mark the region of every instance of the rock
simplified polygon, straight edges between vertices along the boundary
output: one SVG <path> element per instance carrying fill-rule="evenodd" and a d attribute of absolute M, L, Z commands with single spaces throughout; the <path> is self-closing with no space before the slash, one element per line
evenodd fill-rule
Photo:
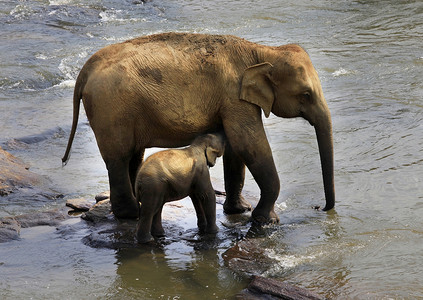
<path fill-rule="evenodd" d="M 238 242 L 232 247 L 223 253 L 222 256 L 227 266 L 234 271 L 237 272 L 249 275 L 261 275 L 273 266 L 273 265 L 278 262 L 271 258 L 266 254 L 264 249 L 259 245 L 262 239 L 257 238 L 253 239 L 245 239 Z"/>
<path fill-rule="evenodd" d="M 95 203 L 95 202 L 87 200 L 83 198 L 78 198 L 74 199 L 68 199 L 66 202 L 66 206 L 67 206 L 77 211 L 87 211 L 96 204 Z"/>
<path fill-rule="evenodd" d="M 39 175 L 32 172 L 28 170 L 29 166 L 23 162 L 23 161 L 4 150 L 0 146 L 0 196 L 5 196 L 16 191 L 18 189 L 22 187 L 27 187 L 44 185 L 46 183 L 46 179 Z"/>
<path fill-rule="evenodd" d="M 87 221 L 90 221 L 96 223 L 107 221 L 111 219 L 114 219 L 114 215 L 112 213 L 110 200 L 102 200 L 97 203 L 86 212 L 81 215 L 81 218 Z"/>
<path fill-rule="evenodd" d="M 242 291 L 241 293 L 237 295 L 237 299 L 249 300 L 266 299 L 275 299 L 298 300 L 318 300 L 323 299 L 315 294 L 307 290 L 274 279 L 266 278 L 258 276 L 254 276 L 247 289 Z"/>
<path fill-rule="evenodd" d="M 8 241 L 15 240 L 19 239 L 20 230 L 21 226 L 20 225 L 14 218 L 10 217 L 6 217 L 0 220 L 0 243 L 6 242 Z"/>
<path fill-rule="evenodd" d="M 21 204 L 24 201 L 43 201 L 55 199 L 63 197 L 63 195 L 51 189 L 51 182 L 45 177 L 30 171 L 29 170 L 29 165 L 25 164 L 22 160 L 14 156 L 0 147 L 0 196 L 4 196 L 7 202 L 9 200 L 14 201 L 18 200 Z"/>
<path fill-rule="evenodd" d="M 95 196 L 95 198 L 96 202 L 102 201 L 110 198 L 110 191 L 107 191 L 103 192 Z"/>

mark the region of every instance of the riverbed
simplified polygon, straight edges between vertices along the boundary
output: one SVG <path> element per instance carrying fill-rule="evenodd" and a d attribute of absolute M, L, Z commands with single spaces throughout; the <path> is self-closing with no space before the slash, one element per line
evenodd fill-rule
<path fill-rule="evenodd" d="M 66 196 L 55 200 L 11 201 L 0 197 L 0 218 L 65 206 L 66 199 L 80 197 L 91 198 L 108 188 L 107 172 L 85 115 L 82 111 L 70 162 L 62 168 L 61 158 L 65 150 L 72 120 L 72 95 L 76 77 L 84 62 L 100 48 L 138 36 L 171 31 L 236 35 L 265 45 L 299 44 L 307 50 L 320 77 L 325 96 L 332 114 L 334 134 L 336 206 L 331 212 L 314 211 L 311 207 L 324 204 L 323 186 L 316 140 L 313 128 L 303 119 L 283 119 L 272 116 L 264 121 L 281 182 L 281 191 L 275 207 L 281 224 L 271 226 L 257 236 L 267 252 L 277 262 L 262 275 L 288 282 L 329 298 L 387 299 L 423 297 L 423 120 L 423 3 L 419 1 L 344 1 L 327 0 L 309 1 L 193 1 L 41 0 L 14 1 L 2 0 L 0 7 L 0 146 L 31 164 L 31 170 L 49 178 L 55 190 Z M 110 249 L 89 247 L 81 241 L 88 234 L 86 225 L 76 216 L 58 227 L 39 227 L 21 230 L 21 240 L 0 244 L 0 299 L 81 299 L 85 298 L 114 299 L 191 299 L 206 298 L 230 299 L 248 284 L 248 278 L 227 268 L 221 254 L 237 240 L 229 235 L 214 246 L 174 240 L 159 247 Z M 259 189 L 248 173 L 243 193 L 254 205 L 259 197 Z M 223 183 L 222 160 L 211 171 L 215 187 L 221 190 Z M 195 228 L 181 228 L 182 236 L 195 234 Z M 240 236 L 247 234 L 248 226 L 244 222 L 240 227 Z M 222 215 L 224 222 L 239 222 L 228 219 Z M 169 219 L 167 226 L 178 225 Z"/>

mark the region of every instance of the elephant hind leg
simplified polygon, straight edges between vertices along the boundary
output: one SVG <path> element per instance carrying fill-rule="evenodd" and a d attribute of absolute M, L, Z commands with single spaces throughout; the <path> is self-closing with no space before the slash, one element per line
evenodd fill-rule
<path fill-rule="evenodd" d="M 129 219 L 129 218 L 133 219 L 138 218 L 139 214 L 139 203 L 135 198 L 130 180 L 129 173 L 129 161 L 125 160 L 115 160 L 113 161 L 107 161 L 106 164 L 108 170 L 110 190 L 110 198 L 113 214 L 118 218 Z"/>
<path fill-rule="evenodd" d="M 160 235 L 160 229 L 163 231 L 161 224 L 161 213 L 164 201 L 164 196 L 161 192 L 160 187 L 154 187 L 150 185 L 145 190 L 142 185 L 138 187 L 141 189 L 138 192 L 137 199 L 141 204 L 140 212 L 140 216 L 137 228 L 137 238 L 139 243 L 146 243 L 154 240 L 152 233 Z M 159 227 L 157 223 L 160 223 Z"/>
<path fill-rule="evenodd" d="M 163 205 L 159 210 L 154 216 L 152 221 L 152 225 L 151 234 L 156 237 L 163 237 L 165 234 L 165 232 L 162 226 L 162 213 Z"/>

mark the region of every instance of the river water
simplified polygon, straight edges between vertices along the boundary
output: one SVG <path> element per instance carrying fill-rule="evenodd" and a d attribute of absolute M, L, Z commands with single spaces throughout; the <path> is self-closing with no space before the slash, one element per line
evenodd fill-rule
<path fill-rule="evenodd" d="M 423 83 L 423 1 L 342 1 L 328 0 L 206 1 L 182 0 L 176 1 L 100 0 L 0 0 L 0 145 L 31 164 L 31 170 L 49 177 L 57 190 L 67 195 L 64 200 L 10 202 L 0 199 L 0 217 L 42 210 L 63 205 L 67 197 L 89 197 L 108 189 L 107 173 L 86 118 L 82 112 L 71 159 L 65 168 L 61 167 L 61 158 L 65 149 L 72 119 L 72 96 L 75 79 L 84 62 L 97 50 L 106 45 L 142 35 L 171 31 L 231 34 L 268 45 L 298 43 L 307 49 L 319 74 L 333 119 L 335 155 L 335 176 L 337 199 L 335 210 L 325 213 L 312 210 L 313 205 L 324 204 L 321 172 L 314 130 L 302 119 L 286 120 L 271 116 L 265 123 L 281 181 L 281 189 L 276 208 L 282 222 L 264 235 L 266 251 L 278 262 L 264 274 L 309 289 L 327 298 L 394 299 L 423 298 Z M 89 248 L 80 242 L 85 230 L 72 219 L 59 230 L 49 227 L 21 231 L 22 240 L 0 244 L 0 299 L 80 298 L 168 299 L 230 298 L 249 283 L 225 267 L 221 255 L 235 240 L 221 243 L 218 248 L 197 249 L 177 242 L 160 249 L 137 250 L 125 249 L 114 250 Z M 249 174 L 243 192 L 252 202 L 259 197 L 259 191 Z M 24 137 L 31 142 L 22 147 L 7 147 L 9 140 Z M 222 184 L 222 162 L 212 169 L 213 181 Z M 72 235 L 63 228 L 73 228 Z"/>

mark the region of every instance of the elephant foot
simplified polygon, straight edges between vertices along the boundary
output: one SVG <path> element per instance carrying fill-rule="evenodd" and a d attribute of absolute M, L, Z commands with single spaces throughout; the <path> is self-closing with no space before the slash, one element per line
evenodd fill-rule
<path fill-rule="evenodd" d="M 163 228 L 154 228 L 153 230 L 152 228 L 151 234 L 155 237 L 161 237 L 165 236 L 165 232 Z"/>
<path fill-rule="evenodd" d="M 275 224 L 279 223 L 279 218 L 272 208 L 272 210 L 270 212 L 268 211 L 255 209 L 252 213 L 252 222 L 260 225 L 263 224 Z"/>
<path fill-rule="evenodd" d="M 136 208 L 138 209 L 126 210 L 119 209 L 121 210 L 112 209 L 113 213 L 117 219 L 138 219 L 139 215 L 138 210 L 140 209 Z"/>
<path fill-rule="evenodd" d="M 238 199 L 234 200 L 226 198 L 226 199 L 223 205 L 224 212 L 227 214 L 238 214 L 243 213 L 247 211 L 251 211 L 252 208 L 250 203 L 247 201 L 241 196 Z"/>
<path fill-rule="evenodd" d="M 129 203 L 123 205 L 120 203 L 115 205 L 111 199 L 112 209 L 112 211 L 115 217 L 119 219 L 136 219 L 139 217 L 139 213 L 140 207 L 138 202 L 134 200 Z"/>
<path fill-rule="evenodd" d="M 148 243 L 152 241 L 154 241 L 154 240 L 153 236 L 149 233 L 145 234 L 145 233 L 138 232 L 137 235 L 137 237 L 138 243 L 143 244 Z"/>
<path fill-rule="evenodd" d="M 205 229 L 205 233 L 210 234 L 214 234 L 218 232 L 219 230 L 219 229 L 216 224 L 215 224 L 211 226 L 207 226 L 206 231 Z"/>

